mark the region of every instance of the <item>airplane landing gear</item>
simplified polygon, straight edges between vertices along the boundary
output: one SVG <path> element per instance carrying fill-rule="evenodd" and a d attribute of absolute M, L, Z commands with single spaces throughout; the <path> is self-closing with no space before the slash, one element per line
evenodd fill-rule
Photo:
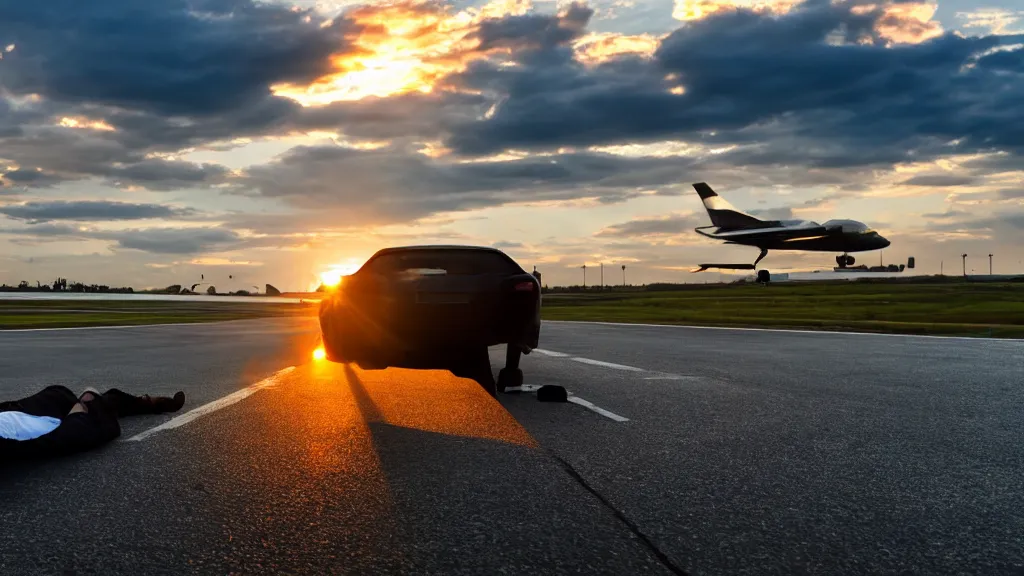
<path fill-rule="evenodd" d="M 768 250 L 762 248 L 759 255 L 755 261 L 754 261 L 753 265 L 756 269 L 757 264 L 765 257 L 767 256 L 768 252 Z"/>
<path fill-rule="evenodd" d="M 841 255 L 836 257 L 837 265 L 841 268 L 846 268 L 847 266 L 851 266 L 855 264 L 855 258 L 846 254 Z"/>

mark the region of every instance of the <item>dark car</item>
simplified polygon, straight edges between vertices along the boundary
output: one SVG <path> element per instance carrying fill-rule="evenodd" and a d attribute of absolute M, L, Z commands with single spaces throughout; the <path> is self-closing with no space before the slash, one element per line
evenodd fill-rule
<path fill-rule="evenodd" d="M 354 362 L 366 369 L 377 369 L 389 366 L 450 369 L 457 375 L 475 378 L 491 393 L 523 384 L 519 365 L 520 355 L 534 350 L 539 343 L 541 298 L 539 281 L 503 252 L 494 248 L 470 246 L 408 246 L 382 249 L 369 258 L 358 271 L 343 278 L 338 286 L 328 290 L 320 306 L 319 316 L 322 336 L 328 359 L 337 362 Z M 488 347 L 507 344 L 506 365 L 495 384 L 489 365 Z"/>

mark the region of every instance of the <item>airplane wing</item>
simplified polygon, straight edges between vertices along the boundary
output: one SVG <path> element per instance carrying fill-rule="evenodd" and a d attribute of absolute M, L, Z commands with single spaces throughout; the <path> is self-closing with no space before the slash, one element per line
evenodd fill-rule
<path fill-rule="evenodd" d="M 743 229 L 709 233 L 702 233 L 706 236 L 716 239 L 725 240 L 744 240 L 748 241 L 766 239 L 782 240 L 786 241 L 824 236 L 828 234 L 827 228 L 818 225 L 810 226 L 793 226 L 766 228 Z"/>

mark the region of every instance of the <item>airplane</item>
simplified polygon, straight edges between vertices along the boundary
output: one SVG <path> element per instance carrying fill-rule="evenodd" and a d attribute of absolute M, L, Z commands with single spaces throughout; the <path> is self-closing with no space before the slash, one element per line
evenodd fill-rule
<path fill-rule="evenodd" d="M 848 253 L 877 250 L 888 247 L 891 242 L 863 223 L 852 220 L 830 220 L 820 224 L 816 222 L 803 220 L 762 220 L 739 211 L 716 193 L 707 183 L 701 182 L 692 185 L 700 197 L 713 225 L 697 227 L 695 231 L 704 236 L 734 244 L 757 247 L 762 251 L 753 264 L 700 264 L 695 273 L 711 268 L 753 270 L 770 250 L 843 252 L 835 258 L 839 268 L 855 265 L 855 258 Z"/>

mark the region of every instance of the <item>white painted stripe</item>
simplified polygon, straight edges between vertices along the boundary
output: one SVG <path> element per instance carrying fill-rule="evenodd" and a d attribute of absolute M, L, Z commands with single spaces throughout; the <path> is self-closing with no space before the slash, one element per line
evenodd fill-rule
<path fill-rule="evenodd" d="M 148 430 L 142 432 L 126 440 L 129 441 L 141 441 L 159 432 L 177 428 L 189 423 L 203 416 L 236 403 L 260 390 L 276 386 L 280 383 L 280 377 L 292 371 L 296 368 L 292 366 L 283 369 L 267 378 L 219 399 L 199 407 Z"/>
<path fill-rule="evenodd" d="M 542 349 L 537 348 L 532 351 L 540 354 L 552 357 L 566 357 L 570 355 L 560 352 L 553 351 Z"/>
<path fill-rule="evenodd" d="M 517 392 L 524 393 L 535 392 L 542 387 L 539 385 L 521 385 L 523 386 L 511 387 L 507 387 L 505 392 Z"/>
<path fill-rule="evenodd" d="M 629 421 L 629 419 L 618 415 L 597 406 L 577 396 L 569 396 L 568 401 L 584 407 L 601 415 L 609 418 L 617 422 L 624 422 Z"/>
<path fill-rule="evenodd" d="M 612 363 L 580 357 L 572 357 L 571 360 L 587 364 L 608 368 L 627 371 L 638 372 L 642 372 L 646 370 L 630 366 Z"/>
<path fill-rule="evenodd" d="M 624 323 L 593 321 L 569 321 L 545 320 L 544 323 L 559 324 L 601 325 L 624 327 L 633 327 L 710 330 L 794 333 L 821 335 L 881 336 L 889 337 L 922 338 L 953 340 L 982 341 L 998 341 L 1018 344 L 1024 342 L 1024 339 L 1016 338 L 1006 338 L 958 336 L 947 336 L 861 332 L 772 328 L 730 327 L 720 326 L 705 326 L 670 324 Z"/>
<path fill-rule="evenodd" d="M 661 375 L 642 378 L 645 380 L 670 380 L 674 381 L 683 380 L 687 380 L 702 379 L 698 376 L 686 376 L 671 374 L 665 374 Z"/>
<path fill-rule="evenodd" d="M 246 322 L 256 320 L 263 320 L 281 318 L 279 317 L 266 316 L 268 317 L 212 321 L 149 324 L 98 326 L 65 327 L 35 328 L 0 329 L 0 336 L 7 333 L 26 332 L 74 331 L 81 330 L 108 330 L 117 329 L 140 328 L 170 327 L 181 326 L 193 326 L 197 327 L 234 322 Z"/>

